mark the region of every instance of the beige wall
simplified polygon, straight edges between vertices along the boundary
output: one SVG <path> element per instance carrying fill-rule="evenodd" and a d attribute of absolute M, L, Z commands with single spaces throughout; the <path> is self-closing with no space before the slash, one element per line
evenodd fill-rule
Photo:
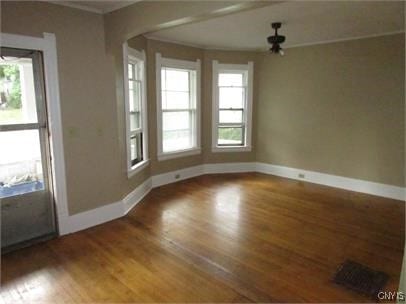
<path fill-rule="evenodd" d="M 404 34 L 297 48 L 287 49 L 285 57 L 273 56 L 263 53 L 259 81 L 259 105 L 257 147 L 257 161 L 355 178 L 404 187 L 404 141 L 405 113 Z"/>
<path fill-rule="evenodd" d="M 126 173 L 126 162 L 123 90 L 123 62 L 121 45 L 117 41 L 133 32 L 143 28 L 142 24 L 150 25 L 185 17 L 187 13 L 202 16 L 223 7 L 225 3 L 199 4 L 180 13 L 181 2 L 172 7 L 173 12 L 158 19 L 143 17 L 133 25 L 131 19 L 140 12 L 122 10 L 105 16 L 43 2 L 1 2 L 1 32 L 41 37 L 43 32 L 55 33 L 57 42 L 62 117 L 66 166 L 69 213 L 74 214 L 120 200 L 151 175 L 203 163 L 246 161 L 256 160 L 403 186 L 403 174 L 398 172 L 399 164 L 404 164 L 404 149 L 399 129 L 404 128 L 404 83 L 399 71 L 404 59 L 397 58 L 403 54 L 402 39 L 394 36 L 289 50 L 284 58 L 247 52 L 208 51 L 140 38 L 137 44 L 147 48 L 149 125 L 151 165 L 129 180 Z M 175 160 L 160 162 L 156 161 L 155 56 L 157 50 L 165 56 L 182 59 L 202 59 L 202 77 L 204 86 L 202 92 L 202 154 Z M 254 150 L 250 153 L 211 153 L 211 59 L 222 62 L 243 63 L 254 60 Z M 105 27 L 112 36 L 120 37 L 110 48 L 111 54 L 106 54 Z M 120 28 L 120 18 L 126 19 Z M 202 4 L 206 8 L 198 11 Z M 155 15 L 150 7 L 149 14 Z"/>
<path fill-rule="evenodd" d="M 105 50 L 103 19 L 101 15 L 43 2 L 17 2 L 1 1 L 1 32 L 32 36 L 42 36 L 43 32 L 55 33 L 57 45 L 62 119 L 67 180 L 67 191 L 70 214 L 90 209 L 119 200 L 122 196 L 120 183 L 123 179 L 119 163 L 121 156 L 118 149 L 115 96 L 114 91 L 114 71 L 111 58 L 106 55 Z"/>

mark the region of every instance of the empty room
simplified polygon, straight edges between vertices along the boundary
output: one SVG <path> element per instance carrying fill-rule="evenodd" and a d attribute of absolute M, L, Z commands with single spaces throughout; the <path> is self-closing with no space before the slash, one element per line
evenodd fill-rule
<path fill-rule="evenodd" d="M 115 1 L 1 1 L 0 36 L 0 169 L 1 239 L 0 303 L 264 303 L 318 303 L 405 302 L 405 280 L 405 137 L 405 1 L 157 1 L 147 0 Z"/>

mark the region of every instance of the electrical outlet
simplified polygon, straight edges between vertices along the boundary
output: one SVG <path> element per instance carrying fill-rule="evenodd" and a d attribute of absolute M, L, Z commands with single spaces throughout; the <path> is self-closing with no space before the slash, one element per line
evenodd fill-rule
<path fill-rule="evenodd" d="M 180 178 L 180 174 L 176 174 L 175 177 L 175 179 L 179 179 Z"/>
<path fill-rule="evenodd" d="M 305 174 L 304 173 L 300 173 L 299 172 L 298 177 L 304 179 L 305 178 Z"/>

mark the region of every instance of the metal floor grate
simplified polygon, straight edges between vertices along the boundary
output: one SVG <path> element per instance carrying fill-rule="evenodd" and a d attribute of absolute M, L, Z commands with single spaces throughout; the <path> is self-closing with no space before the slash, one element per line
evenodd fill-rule
<path fill-rule="evenodd" d="M 387 282 L 389 277 L 386 273 L 379 271 L 374 270 L 368 267 L 353 261 L 347 260 L 342 264 L 341 264 L 333 280 L 335 283 L 350 289 L 368 296 L 376 300 L 378 294 L 383 288 Z"/>

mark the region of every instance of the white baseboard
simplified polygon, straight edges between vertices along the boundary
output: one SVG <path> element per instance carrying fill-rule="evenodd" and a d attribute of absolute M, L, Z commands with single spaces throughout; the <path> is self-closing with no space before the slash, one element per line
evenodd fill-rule
<path fill-rule="evenodd" d="M 101 207 L 83 212 L 67 217 L 64 222 L 63 229 L 60 229 L 59 234 L 63 235 L 75 232 L 89 228 L 112 220 L 122 217 L 123 215 L 122 201 L 118 201 Z"/>
<path fill-rule="evenodd" d="M 149 178 L 148 179 L 138 186 L 131 192 L 122 200 L 123 208 L 123 215 L 125 215 L 133 208 L 149 193 L 152 188 L 152 180 L 153 179 Z"/>
<path fill-rule="evenodd" d="M 405 201 L 405 188 L 339 176 L 287 167 L 255 162 L 240 162 L 238 163 L 227 163 L 207 164 L 195 166 L 153 176 L 149 178 L 136 188 L 120 201 L 94 209 L 60 219 L 58 219 L 60 223 L 60 235 L 68 234 L 92 227 L 121 217 L 125 215 L 145 197 L 153 188 L 179 181 L 206 174 L 232 173 L 243 172 L 258 172 L 298 180 L 359 192 L 390 198 L 401 200 Z M 298 174 L 304 174 L 304 178 L 300 178 Z"/>
<path fill-rule="evenodd" d="M 157 175 L 151 177 L 152 181 L 152 188 L 158 187 L 164 185 L 183 180 L 202 175 L 203 173 L 203 165 L 197 165 L 199 166 L 195 166 L 186 168 Z"/>
<path fill-rule="evenodd" d="M 224 163 L 204 164 L 203 167 L 203 174 L 210 174 L 229 173 L 250 172 L 255 172 L 256 170 L 256 163 L 254 162 L 240 162 L 236 163 Z"/>
<path fill-rule="evenodd" d="M 400 200 L 405 200 L 405 188 L 357 179 L 333 175 L 311 171 L 293 168 L 262 163 L 257 162 L 256 165 L 256 171 L 262 173 L 284 177 L 292 179 L 305 181 L 309 182 L 333 187 L 353 191 L 364 193 Z M 303 173 L 304 178 L 298 176 Z"/>

